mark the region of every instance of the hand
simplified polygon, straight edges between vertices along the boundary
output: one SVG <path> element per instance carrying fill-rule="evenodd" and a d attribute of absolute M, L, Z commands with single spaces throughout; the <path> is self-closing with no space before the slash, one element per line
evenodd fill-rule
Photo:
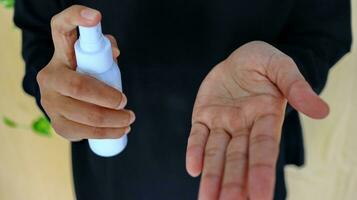
<path fill-rule="evenodd" d="M 128 110 L 124 110 L 127 100 L 124 94 L 94 78 L 74 72 L 76 65 L 74 50 L 74 44 L 77 38 L 77 33 L 76 28 L 78 25 L 87 26 L 94 26 L 100 21 L 101 15 L 98 11 L 81 6 L 72 6 L 52 18 L 51 23 L 52 34 L 55 50 L 54 54 L 50 62 L 38 73 L 37 78 L 41 94 L 41 104 L 50 118 L 53 127 L 58 134 L 69 140 L 74 141 L 90 138 L 118 138 L 130 131 L 130 125 L 135 120 L 135 116 L 133 112 Z M 113 36 L 107 35 L 112 44 L 113 56 L 115 60 L 119 55 L 119 51 L 116 41 Z"/>
<path fill-rule="evenodd" d="M 248 43 L 235 51 L 225 60 L 214 67 L 202 83 L 197 96 L 193 111 L 191 132 L 188 141 L 186 163 L 186 168 L 190 175 L 197 176 L 202 172 L 199 195 L 199 200 L 220 200 L 246 199 L 255 200 L 272 199 L 275 182 L 275 167 L 278 155 L 282 124 L 287 101 L 297 110 L 313 118 L 321 119 L 327 116 L 329 111 L 328 105 L 315 94 L 299 71 L 296 65 L 292 59 L 267 43 L 257 41 Z"/>

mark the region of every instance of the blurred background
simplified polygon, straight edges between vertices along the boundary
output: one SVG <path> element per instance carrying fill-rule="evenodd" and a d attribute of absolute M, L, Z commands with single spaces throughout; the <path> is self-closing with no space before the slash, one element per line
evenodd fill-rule
<path fill-rule="evenodd" d="M 69 143 L 55 134 L 50 128 L 48 123 L 43 118 L 33 99 L 24 93 L 21 87 L 21 82 L 24 71 L 24 64 L 21 57 L 20 32 L 14 25 L 12 21 L 13 12 L 11 8 L 5 9 L 6 5 L 1 5 L 12 1 L 0 0 L 0 56 L 0 118 L 0 200 L 60 200 L 64 199 L 69 200 L 74 199 L 70 160 L 70 150 Z M 306 165 L 302 168 L 286 167 L 289 198 L 291 200 L 355 200 L 357 196 L 357 65 L 357 43 L 354 43 L 351 53 L 346 56 L 331 70 L 326 88 L 321 95 L 330 105 L 331 113 L 327 119 L 316 121 L 300 116 L 303 122 L 306 151 Z M 357 38 L 357 0 L 352 0 L 354 38 Z"/>

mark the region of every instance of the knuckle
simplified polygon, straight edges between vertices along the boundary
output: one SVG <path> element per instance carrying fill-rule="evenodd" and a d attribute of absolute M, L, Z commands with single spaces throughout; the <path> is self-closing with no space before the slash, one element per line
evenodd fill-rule
<path fill-rule="evenodd" d="M 74 135 L 70 133 L 72 132 L 68 132 L 69 129 L 67 128 L 68 124 L 67 124 L 62 120 L 59 118 L 51 120 L 51 125 L 56 134 L 57 134 L 66 139 L 70 141 L 78 141 L 82 139 L 83 138 L 78 138 L 74 136 Z"/>
<path fill-rule="evenodd" d="M 281 52 L 277 52 L 277 53 L 272 54 L 270 60 L 270 64 L 269 62 L 270 67 L 276 66 L 280 66 L 276 68 L 276 70 L 280 70 L 285 68 L 288 67 L 296 65 L 293 59 L 285 54 Z"/>
<path fill-rule="evenodd" d="M 48 93 L 46 92 L 41 92 L 40 97 L 40 103 L 43 108 L 46 112 L 46 113 L 50 115 L 51 114 L 56 112 L 57 108 L 57 106 L 56 106 L 54 101 L 50 100 L 52 99 Z"/>
<path fill-rule="evenodd" d="M 92 134 L 93 134 L 95 138 L 101 139 L 114 138 L 118 138 L 122 136 L 124 132 L 122 129 L 107 128 L 93 127 Z"/>
<path fill-rule="evenodd" d="M 237 191 L 238 192 L 244 189 L 245 187 L 244 182 L 240 181 L 229 181 L 231 182 L 227 182 L 222 184 L 222 188 L 225 190 L 233 191 Z"/>
<path fill-rule="evenodd" d="M 62 124 L 63 123 L 59 123 L 58 120 L 53 120 L 51 123 L 52 126 L 56 133 L 64 137 L 65 137 L 65 133 L 64 128 Z"/>
<path fill-rule="evenodd" d="M 57 22 L 58 18 L 58 14 L 56 15 L 55 15 L 51 18 L 50 23 L 51 28 L 52 30 L 55 29 Z"/>
<path fill-rule="evenodd" d="M 38 72 L 36 76 L 36 79 L 40 87 L 43 85 L 45 85 L 46 79 L 46 78 L 48 75 L 46 68 L 44 68 Z"/>
<path fill-rule="evenodd" d="M 190 141 L 191 140 L 195 140 L 202 137 L 203 136 L 201 132 L 196 130 L 192 129 L 189 136 L 188 140 Z"/>
<path fill-rule="evenodd" d="M 62 27 L 62 25 L 64 22 L 65 24 L 68 19 L 60 13 L 55 15 L 51 18 L 50 24 L 51 30 L 53 34 L 57 32 L 64 35 L 65 31 Z M 55 35 L 52 36 L 55 37 Z"/>
<path fill-rule="evenodd" d="M 206 172 L 208 173 L 204 173 L 202 178 L 207 180 L 210 181 L 217 181 L 221 179 L 220 175 L 216 173 L 212 172 Z"/>
<path fill-rule="evenodd" d="M 261 162 L 252 162 L 251 164 L 250 162 L 249 169 L 250 170 L 265 169 L 272 171 L 274 170 L 274 164 L 267 163 Z"/>
<path fill-rule="evenodd" d="M 295 64 L 294 60 L 290 57 L 284 54 L 278 54 L 278 56 L 277 56 L 280 62 L 285 66 L 290 66 L 295 65 Z"/>
<path fill-rule="evenodd" d="M 209 158 L 213 158 L 217 156 L 219 154 L 220 150 L 219 148 L 215 147 L 210 147 L 212 148 L 207 148 L 205 151 L 205 157 Z"/>
<path fill-rule="evenodd" d="M 41 96 L 40 101 L 41 105 L 45 108 L 47 109 L 48 108 L 52 106 L 49 105 L 49 101 L 45 96 Z"/>
<path fill-rule="evenodd" d="M 260 146 L 261 144 L 266 143 L 276 142 L 272 136 L 260 134 L 261 135 L 257 135 L 252 137 L 250 142 L 252 146 L 253 145 L 257 145 Z"/>
<path fill-rule="evenodd" d="M 264 152 L 261 153 L 265 154 L 270 154 L 274 155 L 275 154 L 279 151 L 279 147 L 277 139 L 272 136 L 266 135 L 257 135 L 253 137 L 252 137 L 250 141 L 250 148 L 253 150 L 260 149 L 264 149 Z"/>
<path fill-rule="evenodd" d="M 233 141 L 237 143 L 234 144 L 241 144 L 241 146 L 243 146 L 247 144 L 248 144 L 250 135 L 251 128 L 249 127 L 245 127 L 238 131 L 234 133 L 233 132 L 232 139 Z M 230 145 L 234 146 L 236 145 L 232 144 Z"/>
<path fill-rule="evenodd" d="M 79 76 L 75 76 L 77 77 L 73 77 L 69 82 L 69 88 L 70 86 L 69 90 L 70 94 L 72 94 L 74 96 L 81 96 L 83 93 L 85 89 L 85 81 Z"/>
<path fill-rule="evenodd" d="M 51 31 L 55 30 L 60 33 L 65 33 L 64 29 L 62 27 L 63 23 L 64 24 L 70 23 L 70 22 L 73 17 L 74 12 L 78 12 L 80 9 L 84 7 L 85 6 L 76 5 L 72 5 L 63 11 L 53 16 L 50 21 Z"/>
<path fill-rule="evenodd" d="M 88 117 L 88 121 L 98 125 L 103 124 L 103 123 L 105 119 L 105 113 L 102 109 L 98 108 L 96 108 L 86 117 Z"/>
<path fill-rule="evenodd" d="M 189 141 L 189 145 L 188 143 L 186 151 L 189 152 L 201 151 L 204 147 L 200 144 L 193 144 L 192 142 L 190 143 Z"/>
<path fill-rule="evenodd" d="M 97 138 L 105 138 L 107 134 L 107 133 L 106 129 L 97 127 L 93 127 L 92 130 L 92 134 Z"/>
<path fill-rule="evenodd" d="M 235 163 L 239 162 L 244 161 L 247 159 L 248 155 L 248 153 L 247 152 L 237 151 L 233 151 L 229 153 L 227 153 L 226 158 L 226 162 L 229 163 Z"/>
<path fill-rule="evenodd" d="M 59 134 L 59 130 L 60 130 L 58 123 L 57 124 L 56 120 L 52 120 L 51 125 L 53 129 L 54 129 L 57 134 Z"/>
<path fill-rule="evenodd" d="M 118 138 L 122 137 L 125 133 L 125 130 L 126 132 L 127 128 L 120 128 L 122 129 L 117 129 L 114 131 L 109 135 L 108 136 L 108 137 L 113 138 Z"/>
<path fill-rule="evenodd" d="M 267 66 L 268 69 L 268 73 L 271 74 L 272 77 L 275 77 L 272 79 L 278 79 L 276 78 L 280 76 L 278 75 L 286 71 L 287 67 L 292 67 L 290 66 L 295 65 L 295 63 L 292 58 L 281 52 L 274 52 L 274 53 L 270 55 L 269 60 Z"/>

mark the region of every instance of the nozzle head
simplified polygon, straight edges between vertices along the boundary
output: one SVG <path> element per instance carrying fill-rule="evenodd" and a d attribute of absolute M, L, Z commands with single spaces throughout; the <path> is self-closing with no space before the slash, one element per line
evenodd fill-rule
<path fill-rule="evenodd" d="M 96 26 L 90 27 L 79 26 L 79 35 L 80 33 L 79 39 L 79 43 L 82 50 L 86 52 L 94 52 L 100 50 L 103 45 L 103 36 L 102 32 L 101 25 L 99 22 Z"/>

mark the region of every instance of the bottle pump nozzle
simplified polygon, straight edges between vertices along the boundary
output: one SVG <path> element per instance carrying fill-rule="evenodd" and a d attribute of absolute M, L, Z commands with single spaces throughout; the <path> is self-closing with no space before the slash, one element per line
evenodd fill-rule
<path fill-rule="evenodd" d="M 102 73 L 107 70 L 113 65 L 114 61 L 112 55 L 112 51 L 110 42 L 107 38 L 103 36 L 100 22 L 95 26 L 91 27 L 87 27 L 79 26 L 79 32 L 80 34 L 79 38 L 75 44 L 75 49 L 78 67 L 83 71 L 90 73 Z"/>
<path fill-rule="evenodd" d="M 103 45 L 102 46 L 103 42 L 102 41 L 104 36 L 103 36 L 100 23 L 99 22 L 96 26 L 90 27 L 79 26 L 79 34 L 80 32 L 79 42 L 81 49 L 86 51 L 89 52 L 94 52 L 99 50 Z"/>

